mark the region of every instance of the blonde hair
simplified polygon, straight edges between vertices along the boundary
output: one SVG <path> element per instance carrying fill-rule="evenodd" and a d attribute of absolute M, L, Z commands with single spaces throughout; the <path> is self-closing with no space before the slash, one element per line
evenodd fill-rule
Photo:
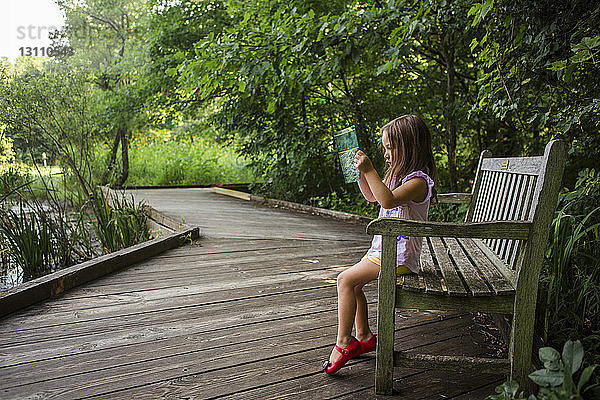
<path fill-rule="evenodd" d="M 437 180 L 437 171 L 433 157 L 431 135 L 429 130 L 422 118 L 417 115 L 404 115 L 393 120 L 382 127 L 381 132 L 386 132 L 389 140 L 392 151 L 392 163 L 386 171 L 384 177 L 384 182 L 389 187 L 393 180 L 395 186 L 399 185 L 402 179 L 412 172 L 420 170 L 427 174 L 435 183 Z M 434 189 L 433 197 L 436 197 Z"/>

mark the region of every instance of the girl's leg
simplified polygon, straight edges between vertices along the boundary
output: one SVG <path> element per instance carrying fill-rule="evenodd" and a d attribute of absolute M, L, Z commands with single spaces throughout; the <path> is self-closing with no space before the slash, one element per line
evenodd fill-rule
<path fill-rule="evenodd" d="M 344 348 L 350 343 L 352 327 L 354 323 L 354 319 L 357 312 L 357 303 L 361 303 L 361 320 L 360 324 L 364 323 L 364 308 L 366 308 L 366 300 L 363 294 L 361 299 L 357 300 L 355 292 L 355 287 L 361 287 L 365 284 L 377 278 L 379 273 L 380 267 L 376 264 L 366 259 L 364 259 L 339 275 L 337 279 L 338 301 L 338 331 L 336 343 L 339 347 Z M 333 363 L 339 359 L 341 355 L 335 348 L 331 353 L 329 361 Z"/>
<path fill-rule="evenodd" d="M 354 290 L 356 301 L 356 310 L 355 319 L 356 337 L 359 341 L 363 342 L 369 339 L 373 335 L 368 322 L 368 307 L 366 298 L 362 289 L 363 285 L 357 286 Z"/>

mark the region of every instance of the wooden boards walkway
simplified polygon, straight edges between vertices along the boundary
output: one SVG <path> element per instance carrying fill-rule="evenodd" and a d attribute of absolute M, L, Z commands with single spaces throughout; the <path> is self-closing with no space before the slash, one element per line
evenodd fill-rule
<path fill-rule="evenodd" d="M 136 199 L 144 198 L 156 209 L 189 224 L 200 226 L 205 238 L 67 292 L 59 298 L 39 304 L 0 320 L 0 399 L 74 399 L 93 398 L 116 399 L 373 399 L 374 354 L 352 361 L 334 377 L 319 371 L 336 338 L 336 302 L 335 279 L 339 271 L 356 262 L 364 253 L 370 240 L 364 226 L 270 208 L 216 194 L 204 189 L 157 189 L 133 191 Z M 495 343 L 486 326 L 474 322 L 473 314 L 405 311 L 397 314 L 397 348 L 483 356 L 495 351 Z M 497 376 L 464 374 L 422 370 L 398 369 L 395 374 L 398 399 L 484 399 L 501 380 Z M 375 283 L 366 288 L 373 317 L 376 303 Z M 479 345 L 473 348 L 473 337 Z"/>

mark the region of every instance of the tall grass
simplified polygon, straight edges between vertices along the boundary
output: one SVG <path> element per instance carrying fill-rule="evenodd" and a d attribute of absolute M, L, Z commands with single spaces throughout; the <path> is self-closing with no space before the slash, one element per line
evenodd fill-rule
<path fill-rule="evenodd" d="M 94 227 L 97 236 L 100 240 L 106 252 L 112 252 L 150 239 L 150 233 L 146 226 L 146 222 L 147 216 L 143 208 L 143 202 L 136 203 L 131 195 L 129 199 L 124 195 L 109 194 L 107 197 L 100 189 L 95 198 L 98 218 Z"/>
<path fill-rule="evenodd" d="M 129 186 L 144 185 L 167 185 L 202 184 L 207 185 L 229 183 L 245 183 L 254 182 L 255 178 L 247 167 L 244 159 L 239 157 L 230 149 L 224 146 L 209 136 L 194 135 L 176 136 L 166 131 L 152 131 L 137 134 L 130 143 L 129 156 L 130 170 L 125 185 Z M 108 151 L 108 145 L 100 145 L 95 148 L 96 158 L 104 160 Z M 98 165 L 99 170 L 106 167 L 103 165 Z"/>
<path fill-rule="evenodd" d="M 108 200 L 99 188 L 95 188 L 92 202 L 80 191 L 75 180 L 66 173 L 46 173 L 38 171 L 37 176 L 28 172 L 25 184 L 14 187 L 4 196 L 0 209 L 0 235 L 2 270 L 5 283 L 0 286 L 10 286 L 39 277 L 51 272 L 95 257 L 101 254 L 118 250 L 150 239 L 150 233 L 146 226 L 146 216 L 142 203 L 135 203 L 133 199 L 115 197 Z M 12 277 L 11 282 L 6 281 L 8 276 Z"/>
<path fill-rule="evenodd" d="M 41 276 L 47 272 L 55 261 L 57 255 L 53 245 L 53 233 L 55 229 L 54 221 L 42 210 L 26 211 L 21 200 L 18 213 L 11 209 L 3 209 L 0 213 L 0 233 L 3 237 L 10 254 L 22 271 L 24 282 Z"/>

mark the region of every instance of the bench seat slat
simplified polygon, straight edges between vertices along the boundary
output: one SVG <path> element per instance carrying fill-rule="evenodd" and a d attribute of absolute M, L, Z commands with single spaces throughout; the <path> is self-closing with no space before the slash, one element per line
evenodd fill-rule
<path fill-rule="evenodd" d="M 475 268 L 455 238 L 444 238 L 448 250 L 463 278 L 466 284 L 468 291 L 475 296 L 489 296 L 494 294 L 486 284 L 480 275 L 479 271 Z"/>
<path fill-rule="evenodd" d="M 397 277 L 397 286 L 404 290 L 415 291 L 419 292 L 424 291 L 424 287 L 421 286 L 419 276 L 416 274 L 409 274 L 405 275 L 401 275 Z"/>
<path fill-rule="evenodd" d="M 436 259 L 446 286 L 448 294 L 453 295 L 465 296 L 469 295 L 462 282 L 454 266 L 440 237 L 433 237 L 430 238 L 435 258 Z"/>
<path fill-rule="evenodd" d="M 513 270 L 502 260 L 485 245 L 482 240 L 476 239 L 472 239 L 473 243 L 481 250 L 494 265 L 499 272 L 504 276 L 507 281 L 512 282 L 516 282 L 517 274 L 515 270 Z"/>
<path fill-rule="evenodd" d="M 398 276 L 397 283 L 398 289 L 416 292 L 450 296 L 489 296 L 514 294 L 515 277 L 515 271 L 512 270 L 479 240 L 478 245 L 473 238 L 446 238 L 434 237 L 432 238 L 423 238 L 423 245 L 421 253 L 421 265 L 422 269 L 418 275 L 412 274 Z M 485 247 L 486 251 L 481 248 Z"/>
<path fill-rule="evenodd" d="M 499 271 L 497 267 L 470 238 L 462 238 L 457 240 L 465 249 L 473 261 L 482 273 L 488 283 L 492 288 L 496 295 L 508 294 L 514 292 L 514 282 L 507 280 L 505 276 Z M 502 265 L 499 261 L 498 265 Z M 506 275 L 510 275 L 507 271 Z M 506 270 L 508 267 L 504 267 Z"/>
<path fill-rule="evenodd" d="M 429 238 L 423 238 L 421 254 L 421 262 L 422 274 L 425 286 L 425 292 L 428 293 L 442 294 L 445 292 L 441 277 L 436 268 L 431 254 Z"/>

